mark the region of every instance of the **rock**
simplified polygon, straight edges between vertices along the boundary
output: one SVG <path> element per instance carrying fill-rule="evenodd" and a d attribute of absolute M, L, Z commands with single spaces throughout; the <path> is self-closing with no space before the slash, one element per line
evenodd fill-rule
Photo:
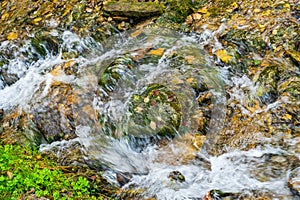
<path fill-rule="evenodd" d="M 12 144 L 15 143 L 20 144 L 26 146 L 37 146 L 41 144 L 46 142 L 42 134 L 37 129 L 35 125 L 32 121 L 29 114 L 22 112 L 16 111 L 12 112 L 10 111 L 6 111 L 1 122 L 2 124 L 0 125 L 1 139 L 4 143 Z"/>
<path fill-rule="evenodd" d="M 4 110 L 0 108 L 0 123 L 2 121 L 4 114 Z"/>
<path fill-rule="evenodd" d="M 0 77 L 3 81 L 5 85 L 9 85 L 9 86 L 13 84 L 18 81 L 20 77 L 18 77 L 18 75 L 13 72 L 11 72 L 6 68 L 0 68 Z"/>
<path fill-rule="evenodd" d="M 185 182 L 185 178 L 183 174 L 181 172 L 177 171 L 171 171 L 168 176 L 169 179 L 174 181 L 181 182 Z"/>
<path fill-rule="evenodd" d="M 116 173 L 116 178 L 117 180 L 120 185 L 120 186 L 124 186 L 126 184 L 131 180 L 132 176 L 130 173 L 125 173 L 120 172 Z"/>
<path fill-rule="evenodd" d="M 157 84 L 152 84 L 147 86 L 141 90 L 141 94 L 137 94 L 133 96 L 131 100 L 131 104 L 129 110 L 131 114 L 129 123 L 129 127 L 130 133 L 138 137 L 153 135 L 157 132 L 157 135 L 166 136 L 174 136 L 178 130 L 181 122 L 182 113 L 180 103 L 178 99 L 174 93 L 167 87 L 163 85 Z"/>
<path fill-rule="evenodd" d="M 59 41 L 59 39 L 49 34 L 49 32 L 45 32 L 40 32 L 36 33 L 34 37 L 32 38 L 30 43 L 31 43 L 31 51 L 33 52 L 33 56 L 41 57 L 45 57 L 47 54 L 51 54 L 55 55 L 59 53 L 59 43 L 61 43 L 61 41 Z"/>
<path fill-rule="evenodd" d="M 131 71 L 135 66 L 135 64 L 133 60 L 129 57 L 125 55 L 116 59 L 110 64 L 107 66 L 103 72 L 100 72 L 99 84 L 104 90 L 107 94 L 113 92 L 117 85 L 120 80 L 126 81 L 126 83 L 133 84 L 134 77 Z"/>
<path fill-rule="evenodd" d="M 112 1 L 108 1 L 110 2 L 106 2 L 103 8 L 105 12 L 109 13 L 110 15 L 119 16 L 134 17 L 138 18 L 141 17 L 148 17 L 155 16 L 161 14 L 162 10 L 162 8 L 159 4 L 152 2 L 130 2 L 118 1 L 116 2 Z"/>
<path fill-rule="evenodd" d="M 76 137 L 75 132 L 75 127 L 73 114 L 72 107 L 72 93 L 71 86 L 68 84 L 56 82 L 57 83 L 53 83 L 49 90 L 47 95 L 41 98 L 38 96 L 42 95 L 40 93 L 36 93 L 34 98 L 35 98 L 37 102 L 35 102 L 32 108 L 32 120 L 36 125 L 38 130 L 43 134 L 48 143 L 64 139 L 68 139 Z"/>
<path fill-rule="evenodd" d="M 299 196 L 300 198 L 300 167 L 299 167 L 295 168 L 295 169 L 291 171 L 288 183 L 288 185 L 291 190 L 294 194 Z"/>

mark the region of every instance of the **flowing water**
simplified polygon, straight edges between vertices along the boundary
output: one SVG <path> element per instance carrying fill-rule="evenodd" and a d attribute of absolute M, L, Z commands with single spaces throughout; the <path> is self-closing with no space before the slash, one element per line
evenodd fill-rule
<path fill-rule="evenodd" d="M 72 139 L 61 138 L 57 141 L 44 142 L 40 147 L 40 151 L 54 151 L 59 157 L 78 143 L 86 161 L 91 167 L 104 170 L 106 178 L 117 184 L 116 175 L 129 173 L 131 178 L 123 184 L 123 188 L 141 188 L 143 198 L 155 197 L 159 199 L 202 199 L 210 190 L 221 190 L 228 193 L 250 195 L 259 192 L 272 194 L 273 199 L 295 199 L 287 185 L 289 173 L 292 167 L 277 166 L 275 163 L 285 162 L 288 158 L 293 156 L 299 159 L 295 145 L 297 138 L 286 141 L 286 145 L 292 148 L 284 148 L 277 145 L 265 144 L 247 151 L 237 150 L 229 150 L 219 156 L 210 154 L 212 148 L 217 148 L 218 133 L 224 128 L 227 101 L 237 101 L 241 107 L 246 98 L 255 98 L 256 85 L 245 76 L 235 76 L 229 73 L 228 69 L 216 67 L 213 60 L 203 49 L 207 43 L 213 43 L 217 50 L 222 46 L 214 37 L 214 32 L 206 31 L 201 35 L 188 35 L 177 33 L 164 29 L 150 29 L 120 34 L 101 44 L 90 38 L 80 38 L 76 35 L 67 31 L 62 32 L 52 31 L 49 35 L 59 40 L 57 49 L 45 42 L 42 46 L 43 54 L 29 42 L 19 45 L 6 41 L 1 43 L 0 50 L 11 57 L 6 56 L 0 81 L 0 107 L 6 111 L 18 109 L 32 115 L 36 112 L 51 112 L 47 108 L 57 104 L 51 93 L 57 92 L 53 88 L 71 86 L 72 96 L 62 98 L 71 98 L 70 103 L 76 137 Z M 202 94 L 211 94 L 209 125 L 199 131 L 198 124 L 195 119 L 201 107 L 198 101 Z M 56 124 L 63 130 L 67 129 L 68 120 L 61 108 L 57 118 L 61 120 Z M 279 99 L 258 112 L 263 112 L 286 103 L 285 99 Z M 186 181 L 181 181 L 171 176 L 172 172 L 180 172 Z M 148 117 L 146 122 L 138 117 Z M 198 138 L 206 138 L 205 143 Z"/>

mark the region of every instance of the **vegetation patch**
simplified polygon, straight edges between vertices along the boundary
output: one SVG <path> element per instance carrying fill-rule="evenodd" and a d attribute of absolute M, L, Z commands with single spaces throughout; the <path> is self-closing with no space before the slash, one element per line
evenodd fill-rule
<path fill-rule="evenodd" d="M 90 182 L 87 178 L 76 174 L 66 174 L 57 166 L 46 158 L 43 158 L 36 150 L 32 150 L 19 146 L 9 145 L 0 146 L 0 194 L 2 199 L 22 199 L 31 196 L 42 197 L 46 197 L 50 199 L 103 199 L 102 195 L 95 195 L 93 194 L 98 188 Z"/>

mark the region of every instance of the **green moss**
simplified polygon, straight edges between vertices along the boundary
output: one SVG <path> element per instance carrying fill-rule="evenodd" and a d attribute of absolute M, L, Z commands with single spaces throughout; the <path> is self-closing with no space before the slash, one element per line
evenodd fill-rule
<path fill-rule="evenodd" d="M 181 1 L 183 0 L 166 0 L 165 5 L 167 9 L 166 10 L 164 17 L 167 20 L 172 21 L 170 22 L 180 23 L 184 22 L 187 16 L 192 13 L 207 2 L 206 0 L 201 0 L 197 1 L 189 0 Z"/>

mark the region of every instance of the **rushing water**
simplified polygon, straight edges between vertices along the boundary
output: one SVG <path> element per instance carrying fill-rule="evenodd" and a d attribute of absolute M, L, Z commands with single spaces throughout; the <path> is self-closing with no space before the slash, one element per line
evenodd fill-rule
<path fill-rule="evenodd" d="M 66 31 L 62 33 L 55 31 L 51 32 L 52 36 L 59 37 L 61 41 L 57 53 L 45 45 L 46 54 L 42 56 L 31 46 L 30 41 L 21 47 L 6 41 L 1 43 L 0 50 L 11 56 L 3 67 L 8 75 L 5 82 L 3 75 L 0 81 L 0 107 L 6 111 L 15 109 L 24 110 L 29 114 L 41 110 L 54 103 L 49 97 L 52 85 L 57 82 L 70 85 L 77 96 L 73 100 L 80 98 L 80 103 L 72 103 L 72 112 L 77 115 L 74 118 L 77 138 L 68 140 L 63 140 L 41 145 L 41 151 L 50 151 L 55 148 L 58 156 L 62 156 L 64 150 L 79 142 L 86 159 L 92 167 L 100 167 L 106 170 L 105 175 L 109 180 L 118 184 L 115 177 L 119 173 L 131 173 L 132 179 L 122 187 L 127 188 L 135 187 L 143 189 L 143 196 L 149 198 L 154 196 L 158 199 L 201 199 L 211 190 L 219 189 L 225 192 L 250 194 L 254 191 L 266 192 L 273 194 L 274 199 L 284 196 L 288 199 L 293 198 L 287 184 L 290 169 L 274 167 L 275 159 L 284 159 L 288 156 L 296 156 L 299 160 L 299 155 L 277 146 L 266 145 L 260 146 L 248 151 L 233 150 L 218 156 L 209 155 L 210 148 L 218 148 L 214 145 L 218 137 L 218 133 L 223 129 L 226 110 L 226 92 L 230 94 L 230 100 L 240 102 L 239 106 L 243 105 L 245 96 L 250 97 L 255 95 L 256 86 L 246 76 L 240 77 L 234 76 L 229 78 L 227 69 L 221 69 L 215 66 L 212 59 L 203 50 L 203 46 L 209 42 L 214 44 L 214 48 L 220 48 L 220 44 L 214 37 L 214 33 L 207 31 L 200 35 L 185 35 L 162 29 L 144 30 L 137 38 L 134 32 L 119 35 L 102 44 L 98 43 L 90 38 L 81 38 L 70 32 Z M 177 96 L 176 101 L 181 105 L 179 114 L 174 111 L 173 103 L 166 107 L 160 107 L 155 105 L 151 108 L 166 108 L 169 112 L 151 110 L 154 116 L 150 116 L 150 127 L 133 125 L 134 118 L 130 112 L 130 107 L 135 96 L 141 95 L 145 104 L 149 101 L 142 94 L 150 84 L 159 84 L 158 91 Z M 205 142 L 202 148 L 186 140 L 185 135 L 192 135 L 192 140 L 197 131 L 194 127 L 192 119 L 199 106 L 197 102 L 197 93 L 186 80 L 196 81 L 200 86 L 204 82 L 212 96 L 213 106 Z M 162 131 L 153 121 L 157 118 L 169 124 L 168 112 L 173 115 L 180 115 L 179 126 L 174 126 L 169 130 L 174 130 L 175 136 L 164 138 L 164 136 L 150 137 Z M 124 59 L 118 62 L 121 67 L 115 68 L 116 82 L 99 84 L 99 74 L 103 74 L 107 68 L 103 67 L 109 65 L 118 59 Z M 56 67 L 67 62 L 76 63 L 76 72 L 68 73 Z M 169 174 L 177 170 L 185 176 L 185 182 L 171 180 Z M 140 57 L 141 62 L 129 69 L 124 63 L 131 62 L 129 58 Z M 161 49 L 163 52 L 148 58 L 146 52 L 150 49 Z M 285 99 L 279 99 L 260 112 L 280 105 Z M 188 63 L 178 63 L 176 59 L 181 56 Z M 258 176 L 270 173 L 270 178 L 266 180 Z M 65 126 L 65 118 L 61 117 L 61 121 L 58 125 Z M 143 110 L 142 103 L 137 106 L 139 113 Z M 273 171 L 280 171 L 280 175 L 273 175 Z M 224 91 L 229 86 L 234 89 L 230 91 Z M 288 142 L 292 145 L 296 141 L 292 139 Z M 88 112 L 85 108 L 92 108 L 92 112 Z M 190 153 L 192 158 L 184 158 Z M 9 85 L 6 80 L 13 80 Z"/>

